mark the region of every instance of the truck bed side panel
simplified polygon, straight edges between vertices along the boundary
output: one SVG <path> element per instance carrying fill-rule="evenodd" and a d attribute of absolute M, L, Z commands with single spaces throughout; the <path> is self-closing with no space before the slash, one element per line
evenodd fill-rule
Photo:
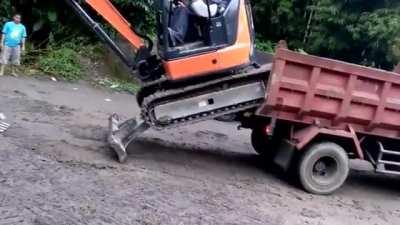
<path fill-rule="evenodd" d="M 267 98 L 265 103 L 258 112 L 262 116 L 274 116 L 280 119 L 306 124 L 318 123 L 327 128 L 344 128 L 349 124 L 359 133 L 364 133 L 395 138 L 400 138 L 400 75 L 395 73 L 324 58 L 294 52 L 280 47 L 275 54 L 274 64 L 268 84 Z"/>

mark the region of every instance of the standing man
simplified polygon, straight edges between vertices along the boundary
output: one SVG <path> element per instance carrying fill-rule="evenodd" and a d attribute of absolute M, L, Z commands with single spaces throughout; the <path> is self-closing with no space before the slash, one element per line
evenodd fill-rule
<path fill-rule="evenodd" d="M 1 57 L 0 61 L 1 65 L 0 70 L 0 76 L 4 75 L 5 66 L 11 63 L 12 67 L 12 75 L 17 76 L 16 67 L 20 65 L 21 57 L 21 52 L 25 52 L 25 41 L 27 34 L 25 26 L 21 22 L 21 15 L 16 13 L 13 17 L 13 21 L 7 22 L 4 26 L 2 31 L 1 44 Z"/>

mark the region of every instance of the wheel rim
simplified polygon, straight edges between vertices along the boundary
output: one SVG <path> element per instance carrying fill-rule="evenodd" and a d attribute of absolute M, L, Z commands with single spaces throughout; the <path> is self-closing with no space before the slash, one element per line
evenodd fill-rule
<path fill-rule="evenodd" d="M 312 171 L 312 177 L 315 182 L 321 185 L 325 185 L 329 184 L 334 181 L 338 173 L 338 163 L 336 159 L 331 157 L 323 157 L 316 160 L 317 161 L 313 164 Z"/>

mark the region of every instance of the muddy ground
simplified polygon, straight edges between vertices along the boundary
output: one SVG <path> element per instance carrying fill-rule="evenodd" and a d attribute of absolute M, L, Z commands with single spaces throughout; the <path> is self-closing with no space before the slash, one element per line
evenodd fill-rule
<path fill-rule="evenodd" d="M 236 124 L 211 121 L 189 127 L 161 132 L 149 131 L 131 146 L 127 163 L 119 164 L 104 142 L 108 115 L 115 111 L 127 117 L 138 114 L 134 96 L 96 89 L 83 84 L 70 84 L 24 78 L 0 77 L 0 112 L 4 113 L 12 126 L 6 133 L 0 136 L 0 224 L 70 225 L 79 224 L 165 224 L 169 225 L 192 224 L 247 224 L 251 225 L 282 224 L 292 225 L 301 224 L 380 224 L 400 224 L 400 178 L 386 176 L 378 176 L 368 172 L 353 171 L 345 186 L 334 195 L 326 197 L 307 194 L 274 171 L 253 152 L 249 142 L 249 131 L 236 131 Z"/>

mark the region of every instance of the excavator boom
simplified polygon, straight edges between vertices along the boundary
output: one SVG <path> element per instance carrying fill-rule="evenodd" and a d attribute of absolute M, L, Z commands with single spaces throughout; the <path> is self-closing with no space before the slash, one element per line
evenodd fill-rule
<path fill-rule="evenodd" d="M 98 13 L 122 35 L 135 49 L 139 49 L 144 47 L 144 43 L 142 39 L 133 31 L 129 22 L 124 19 L 124 18 L 109 0 L 86 0 L 85 2 L 89 5 Z"/>
<path fill-rule="evenodd" d="M 137 34 L 131 27 L 130 23 L 124 19 L 124 18 L 109 0 L 84 0 L 85 4 L 86 3 L 105 19 L 115 30 L 119 32 L 121 36 L 125 38 L 131 45 L 133 50 L 135 50 L 137 55 L 135 59 L 128 57 L 125 53 L 104 30 L 99 23 L 96 22 L 82 7 L 77 0 L 66 0 L 66 1 L 83 21 L 94 31 L 99 38 L 105 42 L 124 63 L 129 67 L 133 69 L 136 67 L 136 63 L 142 59 L 142 57 L 148 57 L 148 52 L 150 52 L 143 39 L 145 39 L 150 45 L 152 48 L 152 44 L 150 39 L 146 37 L 142 37 Z"/>

